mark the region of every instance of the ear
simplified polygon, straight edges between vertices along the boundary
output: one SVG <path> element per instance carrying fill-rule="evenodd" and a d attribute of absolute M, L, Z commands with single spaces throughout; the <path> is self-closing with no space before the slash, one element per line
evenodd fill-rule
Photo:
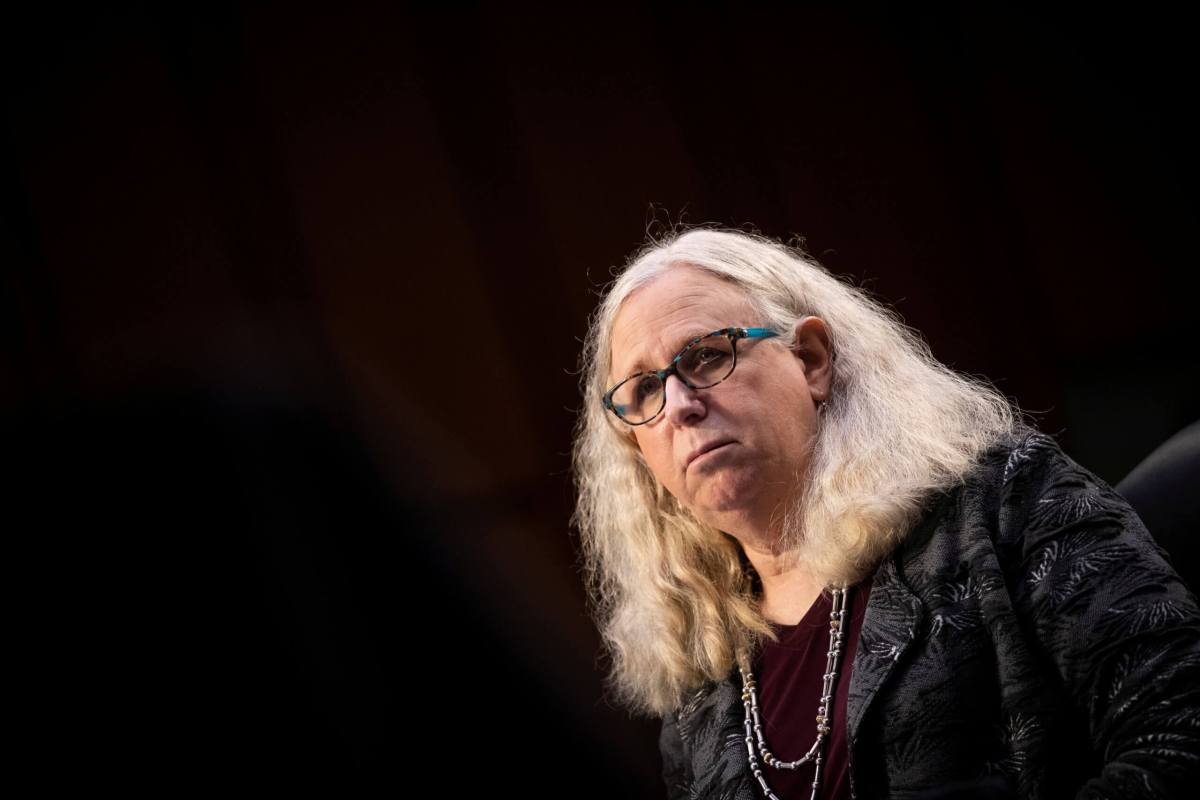
<path fill-rule="evenodd" d="M 827 327 L 822 319 L 814 316 L 805 316 L 796 325 L 793 352 L 803 363 L 806 378 L 812 398 L 820 403 L 828 400 L 832 381 L 833 365 L 832 350 Z"/>

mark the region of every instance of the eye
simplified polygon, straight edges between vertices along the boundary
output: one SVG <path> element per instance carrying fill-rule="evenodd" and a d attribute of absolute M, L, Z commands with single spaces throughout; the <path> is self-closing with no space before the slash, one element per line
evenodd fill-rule
<path fill-rule="evenodd" d="M 730 355 L 728 351 L 719 347 L 711 346 L 699 346 L 687 354 L 680 366 L 691 375 L 707 371 L 714 367 L 721 367 Z"/>
<path fill-rule="evenodd" d="M 635 398 L 638 403 L 642 402 L 646 398 L 656 393 L 660 384 L 656 376 L 644 376 L 637 381 L 635 393 Z"/>

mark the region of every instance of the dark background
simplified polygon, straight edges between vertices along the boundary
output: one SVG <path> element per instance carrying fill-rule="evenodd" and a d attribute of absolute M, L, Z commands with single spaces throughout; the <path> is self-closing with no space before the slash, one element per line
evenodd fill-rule
<path fill-rule="evenodd" d="M 661 6 L 560 15 L 501 6 L 444 13 L 424 4 L 338 7 L 209 3 L 158 10 L 48 10 L 11 17 L 3 30 L 0 399 L 8 466 L 11 609 L 24 751 L 50 783 L 78 779 L 140 791 L 172 786 L 306 787 L 381 782 L 403 794 L 511 789 L 519 796 L 660 797 L 655 721 L 631 718 L 601 698 L 604 664 L 577 574 L 569 462 L 579 343 L 599 289 L 652 225 L 711 222 L 803 239 L 827 267 L 893 304 L 946 364 L 995 381 L 1083 464 L 1114 484 L 1160 442 L 1196 418 L 1196 135 L 1192 28 L 1153 9 L 1044 8 L 1037 4 L 767 8 Z"/>

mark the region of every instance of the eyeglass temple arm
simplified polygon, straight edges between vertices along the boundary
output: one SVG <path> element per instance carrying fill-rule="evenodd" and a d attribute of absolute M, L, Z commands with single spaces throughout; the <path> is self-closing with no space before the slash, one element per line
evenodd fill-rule
<path fill-rule="evenodd" d="M 755 327 L 754 327 L 740 329 L 745 337 L 750 338 L 766 338 L 780 335 L 775 331 L 769 328 Z"/>

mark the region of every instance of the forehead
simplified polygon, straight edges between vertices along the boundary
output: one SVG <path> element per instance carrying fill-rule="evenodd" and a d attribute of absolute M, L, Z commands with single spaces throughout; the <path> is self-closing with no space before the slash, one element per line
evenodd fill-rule
<path fill-rule="evenodd" d="M 723 327 L 756 325 L 753 308 L 743 291 L 729 282 L 696 267 L 681 265 L 675 266 L 632 293 L 620 307 L 613 326 L 612 341 L 612 377 L 623 377 L 643 369 L 661 368 L 691 338 Z"/>

